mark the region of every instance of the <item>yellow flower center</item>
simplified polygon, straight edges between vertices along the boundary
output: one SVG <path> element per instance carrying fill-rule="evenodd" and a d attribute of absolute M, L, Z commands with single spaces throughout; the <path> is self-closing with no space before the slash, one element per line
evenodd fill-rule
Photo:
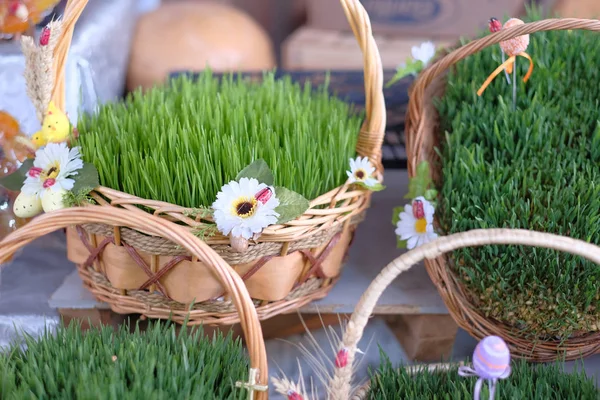
<path fill-rule="evenodd" d="M 56 179 L 60 172 L 60 163 L 56 162 L 46 171 L 42 171 L 41 176 L 42 180 L 51 179 Z"/>
<path fill-rule="evenodd" d="M 362 169 L 359 169 L 354 172 L 354 174 L 355 178 L 360 181 L 361 181 L 365 180 L 367 176 L 366 172 Z"/>
<path fill-rule="evenodd" d="M 427 226 L 427 222 L 425 218 L 420 218 L 422 219 L 418 219 L 415 223 L 415 231 L 420 234 L 422 234 L 426 233 Z"/>
<path fill-rule="evenodd" d="M 252 197 L 241 197 L 233 202 L 233 214 L 234 214 L 242 218 L 248 218 L 254 215 L 256 211 L 258 202 L 257 202 L 256 198 Z"/>

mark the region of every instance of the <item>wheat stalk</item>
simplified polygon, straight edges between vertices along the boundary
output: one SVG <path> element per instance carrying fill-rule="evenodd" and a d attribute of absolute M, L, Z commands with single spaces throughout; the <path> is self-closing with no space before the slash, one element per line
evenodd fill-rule
<path fill-rule="evenodd" d="M 40 97 L 40 88 L 37 74 L 40 54 L 39 56 L 39 49 L 34 42 L 33 38 L 28 36 L 22 36 L 21 39 L 22 50 L 25 58 L 25 66 L 24 75 L 26 83 L 26 91 L 36 110 L 36 115 L 39 121 L 42 122 L 45 111 L 42 100 Z"/>
<path fill-rule="evenodd" d="M 50 32 L 50 37 L 47 45 L 39 47 L 39 61 L 38 70 L 39 97 L 45 111 L 48 108 L 54 87 L 55 79 L 55 72 L 53 67 L 54 61 L 54 50 L 63 31 L 63 23 L 61 19 L 56 21 L 51 21 L 47 27 Z"/>
<path fill-rule="evenodd" d="M 332 359 L 322 347 L 306 325 L 300 316 L 309 340 L 309 348 L 305 345 L 301 343 L 297 344 L 286 341 L 299 349 L 302 354 L 304 359 L 311 368 L 314 375 L 325 387 L 327 399 L 332 400 L 337 398 L 336 388 L 330 384 L 334 379 L 331 372 L 331 369 L 339 370 Z M 307 395 L 305 380 L 305 375 L 302 371 L 299 361 L 300 382 L 295 383 L 288 378 L 281 372 L 282 378 L 271 378 L 272 383 L 278 393 L 288 396 L 289 399 L 308 400 L 317 400 L 321 399 L 311 377 L 310 380 L 310 395 Z M 344 348 L 341 338 L 332 326 L 325 327 L 323 320 L 321 318 L 321 323 L 325 330 L 328 342 L 335 358 L 340 349 Z M 354 386 L 351 382 L 351 377 L 357 365 L 353 363 L 349 363 L 344 369 L 348 368 L 349 378 L 346 382 L 349 394 L 360 389 L 364 383 Z M 346 322 L 339 319 L 339 325 L 344 332 L 348 330 Z M 294 393 L 302 397 L 299 398 L 291 396 Z"/>

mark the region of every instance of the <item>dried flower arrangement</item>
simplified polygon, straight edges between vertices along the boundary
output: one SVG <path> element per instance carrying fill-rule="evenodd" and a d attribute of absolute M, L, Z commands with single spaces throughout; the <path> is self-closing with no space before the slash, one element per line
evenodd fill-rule
<path fill-rule="evenodd" d="M 50 22 L 42 31 L 37 42 L 30 36 L 24 36 L 20 39 L 25 60 L 25 77 L 27 93 L 35 108 L 42 128 L 28 139 L 20 131 L 19 127 L 10 116 L 6 116 L 0 125 L 3 135 L 2 148 L 12 148 L 16 144 L 25 145 L 31 153 L 35 152 L 34 158 L 19 157 L 18 161 L 23 162 L 17 171 L 0 179 L 0 184 L 8 190 L 20 192 L 13 205 L 15 215 L 20 218 L 32 218 L 43 211 L 48 212 L 65 207 L 65 200 L 74 196 L 85 195 L 98 185 L 97 172 L 93 164 L 83 164 L 78 148 L 69 148 L 68 144 L 78 135 L 64 111 L 64 75 L 55 72 L 63 69 L 66 57 L 65 50 L 69 47 L 72 36 L 72 27 L 83 10 L 85 3 L 77 3 L 74 7 L 70 8 L 66 18 Z M 63 32 L 66 24 L 70 24 L 71 28 Z"/>

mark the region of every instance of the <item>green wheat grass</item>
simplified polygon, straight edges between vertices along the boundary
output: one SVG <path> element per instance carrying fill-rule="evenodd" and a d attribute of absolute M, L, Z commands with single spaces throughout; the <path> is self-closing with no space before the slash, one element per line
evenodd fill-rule
<path fill-rule="evenodd" d="M 478 87 L 501 62 L 500 47 L 493 46 L 459 63 L 449 74 L 446 93 L 438 105 L 444 135 L 440 151 L 443 175 L 439 213 L 442 230 L 448 234 L 479 228 L 509 227 L 554 233 L 600 244 L 600 39 L 599 33 L 579 31 L 552 31 L 532 34 L 528 51 L 536 65 L 529 83 L 518 82 L 517 111 L 512 110 L 512 88 L 500 74 L 479 99 L 476 94 Z M 452 266 L 458 273 L 476 305 L 487 316 L 507 323 L 534 337 L 567 338 L 575 332 L 599 330 L 600 316 L 600 267 L 581 258 L 545 249 L 516 246 L 486 246 L 455 251 Z M 519 78 L 524 76 L 528 63 L 519 57 L 517 68 Z M 540 16 L 532 11 L 527 20 L 537 20 Z"/>
<path fill-rule="evenodd" d="M 195 81 L 184 75 L 172 80 L 170 85 L 155 88 L 144 94 L 139 91 L 129 95 L 123 102 L 102 105 L 97 114 L 84 116 L 79 123 L 80 139 L 84 161 L 93 163 L 98 170 L 101 185 L 126 192 L 144 198 L 164 201 L 186 207 L 210 206 L 222 186 L 232 180 L 246 166 L 256 159 L 263 158 L 273 171 L 276 185 L 285 187 L 312 199 L 344 183 L 349 165 L 349 158 L 355 156 L 355 149 L 361 118 L 344 102 L 329 95 L 326 84 L 319 88 L 293 83 L 290 78 L 276 79 L 273 72 L 266 73 L 261 84 L 230 75 L 220 80 L 207 70 Z"/>
<path fill-rule="evenodd" d="M 198 399 L 243 400 L 248 394 L 235 387 L 235 381 L 247 379 L 249 363 L 240 341 L 219 333 L 210 338 L 206 337 L 200 329 L 182 328 L 178 334 L 175 325 L 162 322 L 151 322 L 144 332 L 137 327 L 131 331 L 126 324 L 116 330 L 111 327 L 92 328 L 84 333 L 75 322 L 66 328 L 60 327 L 55 335 L 47 332 L 38 340 L 26 336 L 26 351 L 18 345 L 12 346 L 0 359 L 0 397 L 7 400 L 62 399 L 148 400 L 171 399 Z"/>

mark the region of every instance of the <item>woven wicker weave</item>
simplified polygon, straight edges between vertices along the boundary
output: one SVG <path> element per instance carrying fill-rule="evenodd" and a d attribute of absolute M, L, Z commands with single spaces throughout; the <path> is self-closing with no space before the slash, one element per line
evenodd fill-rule
<path fill-rule="evenodd" d="M 594 20 L 566 18 L 567 19 L 548 19 L 504 29 L 468 44 L 453 51 L 432 65 L 419 76 L 412 89 L 406 123 L 406 135 L 409 175 L 414 176 L 417 165 L 424 160 L 430 161 L 432 165 L 439 165 L 434 148 L 439 139 L 438 116 L 433 103 L 434 98 L 442 95 L 445 83 L 444 72 L 459 61 L 487 47 L 518 36 L 543 31 L 580 29 L 600 32 L 600 21 Z M 488 319 L 470 303 L 469 298 L 458 283 L 457 278 L 447 265 L 449 259 L 441 256 L 425 262 L 429 274 L 436 285 L 450 313 L 460 326 L 479 340 L 489 334 L 499 335 L 512 345 L 514 355 L 536 361 L 550 361 L 562 356 L 564 349 L 568 349 L 566 356 L 572 358 L 595 353 L 600 342 L 600 333 L 591 333 L 566 339 L 563 343 L 540 340 L 535 343 L 518 329 Z M 439 182 L 442 178 L 440 170 L 432 170 L 433 179 Z"/>
<path fill-rule="evenodd" d="M 180 323 L 189 317 L 189 323 L 232 324 L 240 320 L 227 291 L 202 262 L 161 234 L 123 224 L 116 226 L 98 220 L 93 223 L 68 228 L 68 258 L 76 264 L 84 284 L 98 299 L 107 303 L 117 313 L 137 313 L 156 318 L 171 318 Z M 353 189 L 346 184 L 311 201 L 309 209 L 295 220 L 266 228 L 257 243 L 252 243 L 245 252 L 234 252 L 227 237 L 217 235 L 207 239 L 206 243 L 241 275 L 254 302 L 261 319 L 292 310 L 326 295 L 338 278 L 343 260 L 351 243 L 357 224 L 363 219 L 370 202 L 370 191 Z M 368 158 L 376 168 L 376 177 L 382 181 L 381 149 L 386 121 L 383 91 L 383 73 L 379 53 L 372 35 L 368 15 L 358 0 L 340 0 L 364 55 L 364 70 L 366 98 L 366 117 L 358 136 L 357 154 Z M 155 217 L 192 230 L 205 222 L 189 217 L 189 210 L 172 204 L 141 198 L 100 186 L 92 194 L 98 205 L 108 210 L 124 209 L 141 216 L 148 209 Z M 55 53 L 55 86 L 52 99 L 59 108 L 64 109 L 64 64 L 74 26 L 88 0 L 69 0 L 64 17 L 64 36 L 59 40 Z"/>
<path fill-rule="evenodd" d="M 328 388 L 331 400 L 362 400 L 368 397 L 368 385 L 352 391 L 353 365 L 358 345 L 367 323 L 382 293 L 397 277 L 422 261 L 429 262 L 439 259 L 441 255 L 446 254 L 461 248 L 488 245 L 521 245 L 552 249 L 583 257 L 600 265 L 600 247 L 583 241 L 553 234 L 517 229 L 483 229 L 459 233 L 443 237 L 405 253 L 386 266 L 372 282 L 359 301 L 343 335 L 341 346 L 347 350 L 348 359 L 346 367 L 337 368 Z M 600 349 L 600 339 L 597 335 L 584 342 L 575 341 L 541 343 L 543 350 L 555 352 L 560 349 L 560 354 L 568 358 L 577 358 L 583 355 L 594 353 Z M 518 356 L 523 349 L 520 341 L 508 336 L 506 340 L 512 355 Z M 494 327 L 491 331 L 483 321 L 477 326 L 486 335 L 495 335 L 501 327 Z M 448 290 L 459 290 L 454 280 L 447 280 L 452 285 Z M 447 368 L 450 366 L 442 364 L 439 368 Z"/>
<path fill-rule="evenodd" d="M 96 206 L 66 209 L 41 215 L 25 226 L 13 232 L 0 242 L 0 265 L 8 262 L 16 251 L 36 239 L 60 229 L 75 225 L 101 222 L 112 226 L 125 225 L 133 229 L 140 229 L 166 238 L 186 249 L 191 254 L 201 260 L 212 272 L 227 291 L 239 318 L 245 337 L 250 360 L 251 368 L 258 370 L 259 383 L 267 383 L 268 368 L 265 347 L 261 327 L 256 310 L 241 278 L 230 266 L 207 245 L 194 236 L 185 228 L 148 214 L 142 213 L 133 213 L 127 210 Z M 255 398 L 263 400 L 267 398 L 267 392 L 255 392 Z"/>

